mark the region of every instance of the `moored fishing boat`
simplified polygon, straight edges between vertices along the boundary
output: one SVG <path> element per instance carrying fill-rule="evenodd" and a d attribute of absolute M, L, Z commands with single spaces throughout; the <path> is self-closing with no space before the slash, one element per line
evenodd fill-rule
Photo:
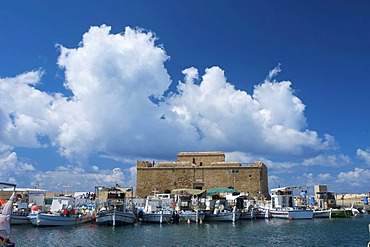
<path fill-rule="evenodd" d="M 210 222 L 222 222 L 227 221 L 234 222 L 240 218 L 241 214 L 241 212 L 234 210 L 233 211 L 227 210 L 221 210 L 223 211 L 213 212 L 206 212 L 205 221 Z"/>
<path fill-rule="evenodd" d="M 0 246 L 3 247 L 14 247 L 15 243 L 12 241 L 10 237 L 11 233 L 11 215 L 13 206 L 13 202 L 15 195 L 16 185 L 14 184 L 8 183 L 4 183 L 0 182 L 0 186 L 3 187 L 3 186 L 8 187 L 12 187 L 13 192 L 9 199 L 5 204 L 6 205 L 1 205 L 0 222 Z M 5 234 L 2 234 L 2 231 L 5 231 Z"/>
<path fill-rule="evenodd" d="M 66 214 L 60 213 L 55 213 L 51 214 L 47 213 L 31 213 L 29 216 L 31 223 L 36 226 L 62 226 L 75 225 L 85 223 L 89 221 L 91 221 L 92 217 L 88 214 L 84 214 L 80 213 L 75 215 L 69 215 L 67 212 Z"/>
<path fill-rule="evenodd" d="M 255 213 L 259 213 L 258 207 L 254 207 L 256 206 L 256 202 L 255 198 L 249 196 L 248 193 L 242 193 L 239 195 L 233 196 L 231 195 L 227 196 L 226 199 L 236 205 L 237 210 L 241 212 L 240 220 L 243 220 L 250 219 L 248 220 L 255 219 Z"/>
<path fill-rule="evenodd" d="M 192 189 L 188 189 L 184 188 L 185 189 L 176 189 L 172 190 L 171 194 L 175 195 L 175 210 L 179 213 L 180 221 L 185 222 L 203 222 L 205 218 L 205 211 L 204 213 L 205 206 L 203 202 L 205 202 L 205 190 Z"/>
<path fill-rule="evenodd" d="M 360 209 L 362 208 L 356 208 L 354 205 L 354 203 L 352 203 L 351 207 L 347 207 L 342 210 L 351 211 L 351 216 L 354 217 L 360 217 L 368 215 L 368 213 L 364 208 Z"/>
<path fill-rule="evenodd" d="M 153 196 L 147 196 L 144 209 L 140 210 L 139 213 L 139 218 L 140 218 L 142 222 L 151 223 L 169 223 L 172 221 L 173 213 L 173 209 L 163 206 L 163 202 L 160 198 Z"/>
<path fill-rule="evenodd" d="M 248 210 L 243 210 L 239 211 L 241 212 L 241 215 L 239 219 L 241 220 L 250 219 L 254 219 L 255 217 L 254 212 L 254 208 L 251 208 L 251 209 L 247 211 Z"/>
<path fill-rule="evenodd" d="M 368 214 L 369 213 L 365 210 L 360 208 L 352 208 L 354 207 L 350 208 L 352 212 L 352 216 L 354 217 L 358 217 L 367 216 Z"/>
<path fill-rule="evenodd" d="M 337 207 L 336 206 L 336 201 L 335 196 L 333 192 L 323 191 L 320 191 L 316 192 L 317 199 L 317 203 L 315 203 L 315 206 L 311 206 L 313 209 L 313 217 L 316 218 L 331 218 L 332 216 L 332 210 Z"/>
<path fill-rule="evenodd" d="M 272 218 L 279 218 L 292 220 L 301 219 L 312 219 L 313 217 L 313 210 L 300 209 L 290 208 L 292 209 L 287 208 L 284 208 L 280 209 L 271 209 L 269 213 Z"/>
<path fill-rule="evenodd" d="M 29 213 L 25 213 L 21 212 L 22 213 L 12 213 L 11 217 L 12 219 L 11 224 L 16 225 L 30 224 L 29 216 L 28 218 Z"/>
<path fill-rule="evenodd" d="M 164 210 L 160 210 L 162 211 L 155 211 L 143 212 L 142 221 L 146 223 L 161 223 L 159 224 L 166 223 L 171 223 L 172 219 L 172 214 L 170 211 Z"/>
<path fill-rule="evenodd" d="M 294 199 L 293 190 L 301 190 L 305 188 L 298 186 L 291 186 L 289 187 L 283 187 L 279 188 L 271 189 L 271 203 L 269 206 L 269 216 L 275 218 L 280 218 L 293 220 L 294 219 L 313 219 L 313 210 L 304 208 L 297 207 L 294 203 Z"/>
<path fill-rule="evenodd" d="M 350 209 L 332 209 L 331 216 L 331 218 L 350 218 L 352 215 L 352 210 Z"/>
<path fill-rule="evenodd" d="M 194 223 L 203 222 L 205 219 L 205 212 L 197 209 L 194 211 L 180 211 L 179 216 L 180 216 L 180 220 L 184 222 L 196 222 Z"/>
<path fill-rule="evenodd" d="M 234 222 L 240 218 L 241 214 L 237 209 L 235 205 L 229 203 L 227 199 L 227 195 L 238 195 L 241 193 L 236 190 L 228 188 L 218 187 L 220 188 L 214 188 L 208 189 L 206 193 L 207 199 L 207 208 L 206 212 L 205 221 L 212 221 L 210 222 L 219 221 L 227 221 Z"/>
<path fill-rule="evenodd" d="M 320 209 L 318 210 L 313 210 L 313 218 L 331 218 L 332 209 Z"/>
<path fill-rule="evenodd" d="M 28 216 L 31 211 L 31 207 L 36 206 L 37 210 L 44 211 L 45 207 L 45 198 L 46 190 L 33 188 L 16 188 L 16 193 L 14 198 L 11 224 L 15 225 L 26 224 L 31 224 Z M 1 191 L 10 192 L 12 188 L 6 188 Z"/>
<path fill-rule="evenodd" d="M 42 213 L 40 212 L 33 212 L 29 214 L 30 222 L 35 226 L 62 226 L 75 225 L 85 223 L 92 220 L 94 216 L 94 212 L 87 210 L 84 208 L 75 208 L 74 201 L 73 197 L 62 196 L 58 196 L 53 198 L 51 207 L 49 212 Z"/>
<path fill-rule="evenodd" d="M 251 210 L 253 210 L 253 218 L 258 219 L 264 219 L 269 217 L 266 217 L 266 215 L 268 216 L 267 210 L 261 207 L 255 207 Z"/>
<path fill-rule="evenodd" d="M 205 218 L 206 219 L 203 220 L 212 222 L 217 221 L 227 221 L 234 222 L 240 218 L 241 214 L 241 212 L 236 210 L 236 206 L 230 207 L 227 202 L 225 198 L 220 198 L 222 199 L 211 200 L 210 204 L 212 205 L 211 208 L 213 209 L 206 211 Z"/>
<path fill-rule="evenodd" d="M 129 192 L 133 193 L 131 188 L 109 187 L 105 187 L 99 186 L 95 188 L 96 190 L 96 206 L 97 210 L 96 219 L 96 224 L 101 225 L 119 226 L 121 225 L 132 224 L 136 222 L 136 217 L 133 211 L 133 207 L 129 208 L 127 204 L 127 198 L 126 194 Z"/>
<path fill-rule="evenodd" d="M 333 192 L 323 191 L 319 191 L 321 192 L 316 192 L 316 194 L 318 198 L 317 209 L 315 208 L 314 212 L 314 216 L 315 218 L 319 217 L 324 218 L 322 217 L 333 218 L 348 218 L 352 216 L 352 208 L 345 209 L 343 208 L 337 208 L 337 206 L 336 202 L 335 195 Z"/>

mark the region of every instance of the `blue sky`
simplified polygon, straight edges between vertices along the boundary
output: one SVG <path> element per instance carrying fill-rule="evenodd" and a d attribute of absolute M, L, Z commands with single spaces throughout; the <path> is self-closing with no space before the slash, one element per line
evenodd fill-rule
<path fill-rule="evenodd" d="M 62 3 L 50 1 L 0 1 L 0 10 L 0 177 L 1 181 L 15 182 L 22 187 L 32 186 L 38 181 L 44 189 L 58 191 L 68 184 L 72 190 L 92 190 L 94 186 L 118 183 L 125 186 L 136 186 L 136 160 L 152 160 L 161 161 L 176 160 L 178 151 L 225 151 L 227 160 L 250 163 L 261 160 L 268 166 L 270 188 L 278 186 L 327 184 L 330 190 L 340 193 L 367 193 L 370 189 L 367 181 L 370 174 L 370 101 L 369 97 L 370 85 L 367 73 L 370 68 L 370 2 L 364 1 L 231 1 L 66 1 Z"/>

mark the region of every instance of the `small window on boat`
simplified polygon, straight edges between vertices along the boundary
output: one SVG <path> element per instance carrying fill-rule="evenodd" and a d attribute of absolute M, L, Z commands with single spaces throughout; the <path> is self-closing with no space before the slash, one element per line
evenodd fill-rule
<path fill-rule="evenodd" d="M 195 186 L 195 189 L 202 190 L 202 186 Z"/>

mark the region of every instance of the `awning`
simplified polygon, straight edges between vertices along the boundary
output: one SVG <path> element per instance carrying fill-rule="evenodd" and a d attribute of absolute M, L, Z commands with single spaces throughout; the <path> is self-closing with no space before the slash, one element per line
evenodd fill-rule
<path fill-rule="evenodd" d="M 127 188 L 128 187 L 113 187 L 97 186 L 99 187 L 95 187 L 100 191 L 115 192 L 121 192 L 125 193 L 133 191 L 131 187 Z"/>
<path fill-rule="evenodd" d="M 173 189 L 171 192 L 171 194 L 180 195 L 190 195 L 188 194 L 194 195 L 198 195 L 198 196 L 206 192 L 206 190 L 192 189 L 183 188 L 181 189 Z"/>
<path fill-rule="evenodd" d="M 212 188 L 207 190 L 206 193 L 207 196 L 211 196 L 222 193 L 240 193 L 240 192 L 234 189 L 223 187 L 215 187 L 217 188 Z"/>

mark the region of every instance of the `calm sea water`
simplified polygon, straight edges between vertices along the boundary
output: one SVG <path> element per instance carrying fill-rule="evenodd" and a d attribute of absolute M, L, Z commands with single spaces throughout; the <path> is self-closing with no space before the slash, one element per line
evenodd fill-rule
<path fill-rule="evenodd" d="M 12 237 L 18 247 L 23 246 L 316 246 L 366 246 L 370 238 L 369 232 L 370 216 L 348 219 L 321 219 L 288 221 L 281 219 L 236 221 L 236 223 L 227 222 L 195 224 L 182 223 L 175 225 L 163 224 L 163 225 L 139 223 L 133 226 L 114 227 L 98 226 L 90 223 L 77 226 L 37 228 L 32 226 L 12 226 Z"/>

